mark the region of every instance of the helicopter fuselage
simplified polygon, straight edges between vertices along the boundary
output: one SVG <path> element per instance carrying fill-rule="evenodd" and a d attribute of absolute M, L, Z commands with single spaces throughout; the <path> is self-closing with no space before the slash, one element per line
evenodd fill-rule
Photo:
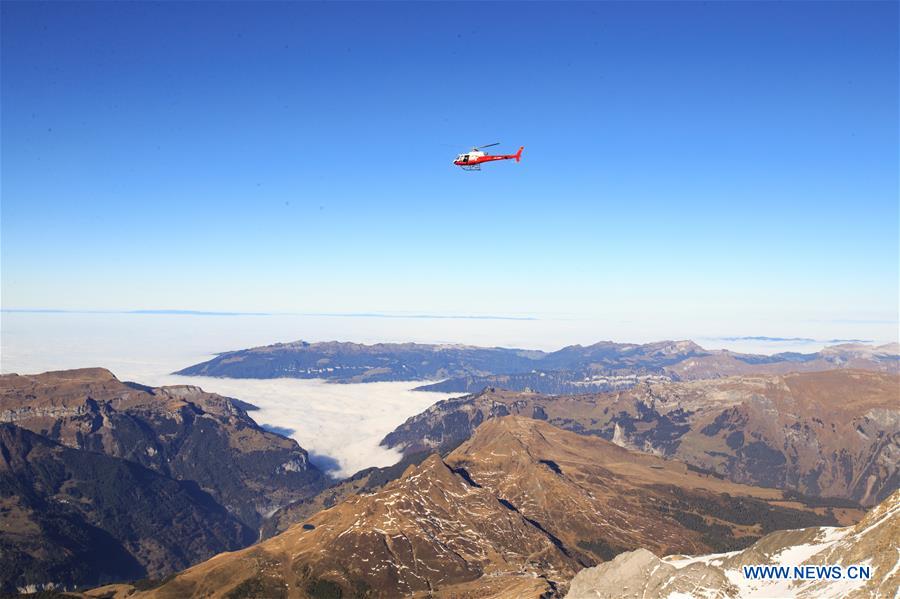
<path fill-rule="evenodd" d="M 520 147 L 519 151 L 515 154 L 505 155 L 493 155 L 480 151 L 473 151 L 459 155 L 453 162 L 454 165 L 465 167 L 477 165 L 492 161 L 514 159 L 519 163 L 523 147 Z"/>

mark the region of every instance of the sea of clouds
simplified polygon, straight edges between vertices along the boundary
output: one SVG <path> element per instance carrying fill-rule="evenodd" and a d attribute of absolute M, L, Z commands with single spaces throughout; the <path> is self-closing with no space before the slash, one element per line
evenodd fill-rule
<path fill-rule="evenodd" d="M 260 408 L 249 413 L 260 425 L 295 439 L 311 456 L 312 461 L 336 477 L 348 476 L 366 467 L 391 465 L 400 458 L 399 452 L 379 446 L 380 439 L 410 417 L 451 394 L 411 391 L 426 381 L 355 384 L 333 384 L 318 380 L 286 379 L 233 379 L 179 376 L 171 373 L 188 365 L 212 358 L 215 352 L 308 337 L 298 331 L 285 338 L 285 322 L 262 317 L 242 317 L 181 315 L 26 313 L 3 313 L 0 358 L 1 372 L 26 374 L 65 369 L 100 366 L 109 369 L 120 379 L 154 386 L 187 384 L 246 401 Z"/>
<path fill-rule="evenodd" d="M 379 445 L 380 440 L 397 426 L 439 400 L 453 395 L 411 391 L 425 382 L 331 384 L 318 380 L 284 379 L 254 380 L 175 376 L 171 372 L 211 358 L 214 353 L 294 340 L 321 341 L 459 343 L 554 350 L 575 343 L 587 344 L 607 339 L 625 342 L 642 342 L 692 337 L 651 322 L 585 320 L 566 318 L 519 319 L 357 315 L 344 317 L 323 315 L 225 315 L 134 313 L 55 313 L 1 312 L 0 317 L 0 372 L 25 374 L 73 368 L 100 366 L 110 370 L 121 379 L 151 385 L 191 384 L 259 406 L 251 415 L 259 424 L 292 437 L 312 455 L 313 460 L 336 476 L 346 476 L 366 467 L 391 465 L 400 455 Z M 815 352 L 839 336 L 870 335 L 876 340 L 884 325 L 861 327 L 857 322 L 828 326 L 809 322 L 791 329 L 804 337 L 715 336 L 711 332 L 693 338 L 705 347 L 765 353 L 784 351 Z"/>
<path fill-rule="evenodd" d="M 409 417 L 419 413 L 437 401 L 454 396 L 449 394 L 411 391 L 413 387 L 427 383 L 417 382 L 384 382 L 360 384 L 333 384 L 321 380 L 281 379 L 257 380 L 175 376 L 171 375 L 157 380 L 152 384 L 194 384 L 206 390 L 248 401 L 260 408 L 249 415 L 263 427 L 293 438 L 310 453 L 311 461 L 336 477 L 345 477 L 369 466 L 386 466 L 396 463 L 401 457 L 399 452 L 379 446 L 381 439 Z"/>

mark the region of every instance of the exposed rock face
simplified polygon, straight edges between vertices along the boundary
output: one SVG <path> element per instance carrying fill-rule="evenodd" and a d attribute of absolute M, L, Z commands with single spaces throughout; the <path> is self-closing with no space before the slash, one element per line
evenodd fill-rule
<path fill-rule="evenodd" d="M 223 551 L 237 549 L 253 541 L 256 535 L 193 484 L 173 480 L 137 464 L 97 453 L 68 448 L 12 424 L 0 424 L 0 592 L 41 588 L 48 583 L 68 587 L 117 580 L 164 576 Z"/>
<path fill-rule="evenodd" d="M 722 350 L 707 350 L 690 341 L 664 341 L 639 345 L 602 342 L 587 346 L 569 346 L 554 352 L 501 348 L 487 348 L 453 345 L 398 344 L 308 343 L 301 341 L 223 353 L 208 361 L 182 369 L 178 374 L 244 378 L 321 378 L 337 382 L 448 379 L 420 389 L 448 392 L 474 392 L 490 386 L 555 394 L 593 392 L 628 388 L 638 383 L 671 380 L 688 380 L 745 374 L 780 374 L 799 371 L 819 371 L 840 368 L 851 368 L 900 373 L 900 350 L 895 344 L 877 347 L 850 344 L 834 346 L 813 354 L 784 353 L 768 356 L 735 353 Z"/>
<path fill-rule="evenodd" d="M 239 402 L 189 386 L 153 388 L 118 381 L 109 371 L 97 368 L 45 373 L 31 376 L 0 375 L 0 422 L 13 423 L 67 446 L 97 452 L 131 461 L 174 479 L 193 481 L 248 526 L 258 528 L 263 516 L 288 503 L 313 495 L 324 486 L 325 476 L 307 461 L 307 453 L 292 440 L 264 430 L 249 417 Z"/>
<path fill-rule="evenodd" d="M 588 599 L 613 598 L 618 599 L 643 598 L 648 588 L 652 594 L 646 597 L 669 597 L 681 593 L 690 598 L 692 593 L 702 588 L 702 597 L 712 599 L 723 599 L 734 596 L 737 591 L 723 572 L 700 564 L 688 564 L 680 574 L 676 567 L 661 560 L 645 548 L 618 555 L 614 560 L 580 571 L 573 580 L 567 595 L 567 599 Z"/>
<path fill-rule="evenodd" d="M 718 599 L 736 599 L 744 597 L 794 597 L 798 599 L 895 597 L 900 586 L 900 492 L 896 492 L 871 511 L 855 526 L 843 528 L 817 528 L 779 531 L 766 536 L 745 550 L 727 554 L 702 555 L 697 557 L 671 556 L 661 559 L 643 549 L 621 554 L 611 561 L 580 571 L 572 581 L 567 599 L 659 599 L 691 596 Z M 813 580 L 752 580 L 744 577 L 741 566 L 760 565 L 839 565 L 845 568 L 860 564 L 872 567 L 871 579 Z"/>
<path fill-rule="evenodd" d="M 745 546 L 757 538 L 756 533 L 796 522 L 819 523 L 836 522 L 830 512 L 797 504 L 785 506 L 782 492 L 743 486 L 692 472 L 683 464 L 625 450 L 599 438 L 580 436 L 538 420 L 511 417 L 491 420 L 477 430 L 474 437 L 442 460 L 437 454 L 407 468 L 401 477 L 374 491 L 348 495 L 343 501 L 250 548 L 211 559 L 184 572 L 158 588 L 134 597 L 324 597 L 357 596 L 554 597 L 564 591 L 566 582 L 576 570 L 632 548 L 646 546 L 660 552 Z"/>
<path fill-rule="evenodd" d="M 892 374 L 853 370 L 834 370 L 818 373 L 797 373 L 780 376 L 740 377 L 675 383 L 643 384 L 621 392 L 560 396 L 509 392 L 492 389 L 467 397 L 442 401 L 409 420 L 384 438 L 383 445 L 411 453 L 432 449 L 448 451 L 472 435 L 472 431 L 488 419 L 512 413 L 542 420 L 579 433 L 602 437 L 624 447 L 675 458 L 738 482 L 794 490 L 807 495 L 848 499 L 870 506 L 900 487 L 900 377 Z"/>

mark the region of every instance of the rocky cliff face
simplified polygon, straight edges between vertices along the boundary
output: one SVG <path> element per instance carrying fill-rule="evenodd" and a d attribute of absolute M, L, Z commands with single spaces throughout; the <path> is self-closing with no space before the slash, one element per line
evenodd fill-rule
<path fill-rule="evenodd" d="M 900 486 L 900 378 L 892 374 L 853 370 L 834 370 L 818 373 L 797 373 L 780 376 L 741 377 L 674 383 L 647 383 L 619 392 L 565 396 L 549 396 L 492 389 L 462 398 L 442 401 L 409 420 L 385 437 L 383 444 L 410 453 L 433 449 L 446 452 L 471 436 L 474 429 L 491 418 L 512 414 L 543 420 L 581 434 L 598 436 L 628 448 L 678 459 L 736 482 L 793 490 L 807 495 L 847 499 L 871 506 Z"/>
<path fill-rule="evenodd" d="M 746 546 L 762 532 L 795 522 L 836 523 L 835 515 L 825 508 L 812 508 L 796 503 L 785 505 L 782 492 L 743 486 L 693 472 L 682 464 L 626 450 L 598 438 L 579 436 L 534 419 L 506 418 L 493 420 L 480 427 L 473 438 L 443 459 L 435 455 L 407 468 L 400 478 L 375 491 L 359 492 L 253 547 L 217 557 L 184 572 L 157 588 L 134 597 L 327 597 L 358 596 L 559 597 L 573 571 L 632 548 L 646 546 L 658 551 L 700 551 L 704 548 Z"/>
<path fill-rule="evenodd" d="M 737 599 L 747 597 L 792 597 L 804 599 L 895 597 L 900 586 L 900 492 L 896 492 L 872 510 L 855 526 L 840 528 L 813 528 L 779 531 L 766 536 L 743 551 L 690 557 L 675 555 L 661 558 L 643 549 L 621 554 L 611 561 L 580 571 L 572 581 L 566 599 L 656 599 L 697 596 L 713 599 Z M 744 577 L 742 566 L 759 565 L 797 566 L 804 565 L 839 565 L 845 568 L 858 563 L 872 567 L 871 579 L 809 580 L 753 580 Z"/>
<path fill-rule="evenodd" d="M 69 447 L 101 453 L 130 461 L 177 480 L 193 481 L 248 526 L 257 528 L 265 515 L 286 504 L 315 494 L 324 486 L 325 476 L 307 461 L 307 453 L 293 441 L 262 429 L 246 413 L 239 402 L 189 386 L 153 388 L 121 382 L 105 369 L 83 369 L 29 376 L 7 375 L 0 377 L 0 422 L 13 423 Z"/>
<path fill-rule="evenodd" d="M 134 463 L 93 452 L 68 448 L 12 424 L 0 424 L 0 591 L 35 590 L 49 584 L 67 587 L 117 580 L 165 576 L 222 551 L 237 549 L 253 541 L 256 535 L 193 484 L 174 480 Z"/>

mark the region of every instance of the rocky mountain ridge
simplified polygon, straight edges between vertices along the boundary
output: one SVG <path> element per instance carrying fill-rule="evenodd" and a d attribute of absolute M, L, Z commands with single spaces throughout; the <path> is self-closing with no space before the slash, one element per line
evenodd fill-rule
<path fill-rule="evenodd" d="M 686 465 L 622 449 L 602 439 L 580 436 L 534 419 L 510 417 L 493 420 L 477 430 L 474 437 L 442 459 L 435 453 L 382 488 L 353 495 L 251 548 L 217 557 L 189 569 L 159 587 L 133 597 L 336 597 L 347 596 L 520 597 L 559 596 L 575 571 L 632 547 L 650 546 L 657 551 L 698 551 L 702 548 L 746 546 L 764 532 L 796 521 L 838 523 L 832 510 L 788 502 L 782 492 L 739 485 L 693 472 Z M 858 513 L 841 515 L 853 521 L 862 515 Z"/>
<path fill-rule="evenodd" d="M 869 505 L 882 500 L 900 485 L 900 377 L 891 374 L 844 369 L 817 373 L 797 373 L 779 376 L 737 377 L 700 381 L 643 384 L 624 391 L 566 396 L 554 396 L 494 389 L 460 398 L 441 401 L 388 434 L 381 444 L 410 454 L 428 450 L 448 451 L 463 441 L 482 423 L 494 417 L 515 414 L 547 421 L 562 428 L 583 434 L 598 436 L 628 448 L 682 460 L 695 467 L 743 483 L 794 490 L 807 495 L 847 499 Z"/>

